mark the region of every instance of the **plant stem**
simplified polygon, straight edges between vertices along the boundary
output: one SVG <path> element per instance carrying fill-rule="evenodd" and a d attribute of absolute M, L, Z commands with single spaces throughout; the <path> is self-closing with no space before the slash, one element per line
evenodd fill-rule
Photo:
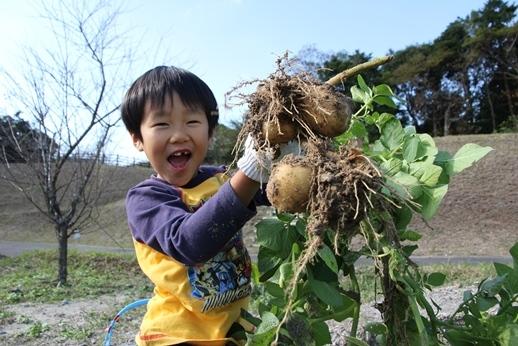
<path fill-rule="evenodd" d="M 371 69 L 386 63 L 392 60 L 394 56 L 382 56 L 384 57 L 379 57 L 353 67 L 343 71 L 326 81 L 326 83 L 335 86 L 344 81 L 348 78 L 366 70 Z"/>
<path fill-rule="evenodd" d="M 417 326 L 421 339 L 422 345 L 429 345 L 429 342 L 427 332 L 424 325 L 417 305 L 415 297 L 409 295 L 408 298 L 409 304 L 411 309 L 414 316 L 415 322 Z"/>
<path fill-rule="evenodd" d="M 353 319 L 350 335 L 351 337 L 355 338 L 357 333 L 359 321 L 360 314 L 361 300 L 361 293 L 357 278 L 355 273 L 355 269 L 354 265 L 351 265 L 349 269 L 350 269 L 350 273 L 349 274 L 353 288 L 353 290 L 357 295 L 356 307 L 355 308 Z"/>

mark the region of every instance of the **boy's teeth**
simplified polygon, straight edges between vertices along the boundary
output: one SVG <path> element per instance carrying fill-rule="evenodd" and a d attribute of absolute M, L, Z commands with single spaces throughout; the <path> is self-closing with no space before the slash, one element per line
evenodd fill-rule
<path fill-rule="evenodd" d="M 186 155 L 190 154 L 186 151 L 184 152 L 177 152 L 172 155 L 176 156 Z"/>

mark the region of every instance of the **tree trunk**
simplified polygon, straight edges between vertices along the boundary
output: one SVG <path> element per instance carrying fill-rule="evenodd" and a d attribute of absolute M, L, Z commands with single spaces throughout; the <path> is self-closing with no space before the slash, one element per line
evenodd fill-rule
<path fill-rule="evenodd" d="M 59 250 L 58 248 L 59 253 L 58 270 L 58 285 L 65 285 L 67 281 L 67 274 L 68 246 L 67 227 L 63 225 L 58 225 L 57 227 Z"/>
<path fill-rule="evenodd" d="M 490 110 L 491 119 L 492 131 L 491 130 L 492 133 L 496 132 L 496 115 L 494 109 L 493 103 L 491 97 L 489 88 L 486 83 L 486 93 Z"/>
<path fill-rule="evenodd" d="M 505 92 L 508 106 L 509 111 L 509 115 L 510 117 L 514 117 L 514 111 L 511 92 L 508 81 L 504 73 L 503 78 L 505 88 Z"/>
<path fill-rule="evenodd" d="M 431 119 L 432 123 L 432 137 L 437 137 L 438 133 L 438 126 L 437 122 L 436 117 L 434 114 Z"/>
<path fill-rule="evenodd" d="M 449 134 L 450 120 L 451 102 L 444 115 L 443 134 L 443 136 L 448 136 Z"/>
<path fill-rule="evenodd" d="M 462 76 L 461 80 L 462 80 L 461 84 L 464 92 L 466 101 L 465 116 L 465 120 L 469 123 L 473 123 L 474 118 L 473 111 L 473 104 L 472 106 L 473 98 L 470 90 L 469 79 L 468 71 L 467 69 L 463 72 Z"/>

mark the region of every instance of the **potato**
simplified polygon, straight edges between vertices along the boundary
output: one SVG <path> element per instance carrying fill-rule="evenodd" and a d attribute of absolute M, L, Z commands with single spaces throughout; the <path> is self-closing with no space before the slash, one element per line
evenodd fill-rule
<path fill-rule="evenodd" d="M 275 165 L 271 173 L 267 188 L 267 196 L 272 205 L 280 212 L 288 212 L 293 213 L 305 211 L 308 203 L 313 174 L 313 170 L 309 162 L 305 158 L 291 154 L 283 158 L 279 163 Z"/>
<path fill-rule="evenodd" d="M 330 86 L 324 85 L 315 85 L 308 94 L 302 116 L 307 125 L 316 133 L 326 137 L 335 137 L 346 131 L 352 113 L 352 109 L 350 101 L 346 96 L 332 90 Z"/>
<path fill-rule="evenodd" d="M 278 125 L 275 120 L 264 122 L 262 128 L 262 132 L 263 138 L 273 145 L 283 143 L 287 143 L 293 139 L 297 136 L 297 128 L 294 122 L 290 119 L 286 117 L 278 117 Z"/>

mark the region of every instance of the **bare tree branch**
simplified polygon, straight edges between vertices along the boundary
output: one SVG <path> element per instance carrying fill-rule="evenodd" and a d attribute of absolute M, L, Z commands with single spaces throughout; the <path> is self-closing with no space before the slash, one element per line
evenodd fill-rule
<path fill-rule="evenodd" d="M 97 204 L 109 179 L 101 179 L 104 150 L 112 129 L 120 120 L 118 116 L 120 88 L 130 83 L 126 80 L 133 59 L 132 52 L 128 52 L 125 37 L 117 32 L 117 20 L 123 12 L 112 1 L 100 0 L 93 2 L 72 2 L 59 0 L 50 2 L 42 1 L 42 16 L 50 25 L 50 29 L 56 41 L 55 46 L 42 50 L 27 48 L 25 56 L 25 72 L 21 77 L 10 73 L 4 76 L 13 106 L 21 110 L 31 118 L 30 127 L 23 136 L 11 125 L 8 134 L 9 140 L 16 153 L 17 163 L 13 162 L 6 150 L 2 146 L 2 179 L 24 194 L 27 200 L 54 225 L 60 248 L 58 281 L 65 284 L 67 276 L 67 240 L 73 234 L 76 227 L 92 223 L 91 219 L 96 213 Z M 125 85 L 120 83 L 126 79 Z"/>

